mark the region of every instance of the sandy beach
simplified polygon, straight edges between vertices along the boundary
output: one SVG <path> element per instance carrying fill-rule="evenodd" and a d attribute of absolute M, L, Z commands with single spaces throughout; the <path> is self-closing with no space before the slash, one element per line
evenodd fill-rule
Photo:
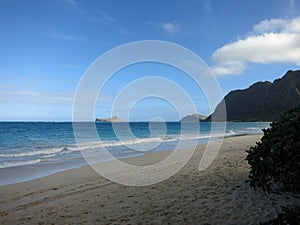
<path fill-rule="evenodd" d="M 31 181 L 0 187 L 1 224 L 259 224 L 259 221 L 264 221 L 274 217 L 280 210 L 280 205 L 300 204 L 300 198 L 290 193 L 279 195 L 274 194 L 268 195 L 259 190 L 252 190 L 245 181 L 248 175 L 249 167 L 245 160 L 246 150 L 260 140 L 261 135 L 248 135 L 225 138 L 221 149 L 217 157 L 210 166 L 203 172 L 198 171 L 199 162 L 205 148 L 205 144 L 198 146 L 192 158 L 185 167 L 169 179 L 160 183 L 143 187 L 124 186 L 110 181 L 100 176 L 89 167 L 84 167 L 66 171 Z M 125 159 L 129 162 L 140 162 L 141 165 L 150 163 L 166 156 L 169 152 L 154 153 L 132 159 Z"/>

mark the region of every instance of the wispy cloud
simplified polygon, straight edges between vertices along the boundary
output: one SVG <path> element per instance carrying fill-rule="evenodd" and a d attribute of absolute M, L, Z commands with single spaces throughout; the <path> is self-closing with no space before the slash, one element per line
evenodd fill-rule
<path fill-rule="evenodd" d="M 173 23 L 164 23 L 162 24 L 161 25 L 162 28 L 166 33 L 171 34 L 172 34 L 172 35 L 177 33 L 178 31 L 178 27 Z"/>
<path fill-rule="evenodd" d="M 68 40 L 81 40 L 79 41 L 83 40 L 83 38 L 72 35 L 60 34 L 55 34 L 51 36 L 57 39 Z"/>
<path fill-rule="evenodd" d="M 164 33 L 168 35 L 172 35 L 170 36 L 176 35 L 180 30 L 181 32 L 181 27 L 179 23 L 171 22 L 164 22 L 162 23 L 149 23 L 152 25 L 156 27 L 162 31 Z"/>
<path fill-rule="evenodd" d="M 65 3 L 65 7 L 66 6 L 74 12 L 72 13 L 74 13 L 82 17 L 86 17 L 90 15 L 90 14 L 89 10 L 88 10 L 79 3 L 79 1 L 75 0 L 64 0 L 61 2 Z"/>
<path fill-rule="evenodd" d="M 0 89 L 12 89 L 16 87 L 16 85 L 6 84 L 0 84 Z"/>
<path fill-rule="evenodd" d="M 109 25 L 113 24 L 118 26 L 116 27 L 121 27 L 121 25 L 119 21 L 113 16 L 109 13 L 104 11 L 101 9 L 97 8 L 93 9 L 89 9 L 85 8 L 83 4 L 78 4 L 81 3 L 75 0 L 62 0 L 66 3 L 72 7 L 74 12 L 75 13 L 85 19 L 86 19 L 91 22 L 95 23 L 99 23 L 103 25 Z M 59 39 L 60 38 L 67 40 L 75 39 L 79 40 L 82 38 L 75 37 L 71 35 L 57 35 Z M 126 35 L 128 35 L 128 31 L 126 34 L 123 29 L 119 28 L 121 34 Z"/>
<path fill-rule="evenodd" d="M 68 4 L 72 5 L 73 7 L 80 8 L 80 7 L 79 3 L 75 0 L 64 0 L 64 2 L 66 2 Z"/>
<path fill-rule="evenodd" d="M 71 64 L 64 64 L 63 67 L 66 68 L 71 69 L 75 69 L 80 68 L 80 66 Z"/>
<path fill-rule="evenodd" d="M 117 21 L 116 19 L 107 13 L 101 10 L 97 10 L 96 13 L 97 13 L 97 17 L 96 20 L 102 22 L 116 23 Z"/>
<path fill-rule="evenodd" d="M 261 64 L 274 63 L 292 63 L 300 67 L 300 17 L 292 19 L 277 19 L 265 20 L 254 26 L 252 34 L 247 37 L 225 45 L 214 52 L 212 56 L 212 59 L 215 64 L 213 67 L 213 71 L 220 76 L 225 75 L 242 74 L 247 68 L 247 63 L 257 63 Z"/>
<path fill-rule="evenodd" d="M 130 32 L 126 30 L 120 30 L 120 34 L 121 34 L 125 36 L 131 35 L 130 34 Z"/>
<path fill-rule="evenodd" d="M 96 21 L 105 22 L 117 22 L 117 20 L 113 17 L 107 13 L 99 9 L 94 10 L 90 11 L 88 11 L 83 7 L 75 0 L 64 0 L 64 2 L 68 3 L 70 5 L 75 8 L 80 9 L 82 11 L 84 11 Z"/>
<path fill-rule="evenodd" d="M 208 0 L 206 1 L 204 1 L 204 6 L 205 12 L 209 14 L 212 13 L 212 9 L 211 2 Z"/>
<path fill-rule="evenodd" d="M 36 91 L 16 90 L 3 90 L 5 91 L 0 91 L 0 102 L 8 102 L 6 101 L 12 102 L 31 103 L 35 103 L 66 104 L 66 103 L 71 104 L 73 101 L 73 93 L 56 93 L 40 92 Z"/>
<path fill-rule="evenodd" d="M 298 3 L 300 2 L 297 2 L 296 4 L 295 0 L 289 0 L 289 1 L 286 5 L 286 1 L 285 3 L 287 8 L 286 13 L 287 15 L 292 16 L 296 16 L 298 14 L 299 10 L 299 6 L 295 5 Z"/>

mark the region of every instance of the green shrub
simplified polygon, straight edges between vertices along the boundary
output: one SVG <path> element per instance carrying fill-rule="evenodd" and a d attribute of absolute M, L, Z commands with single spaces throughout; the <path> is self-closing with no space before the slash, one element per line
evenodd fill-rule
<path fill-rule="evenodd" d="M 260 225 L 299 225 L 300 223 L 300 207 L 298 206 L 296 207 L 291 208 L 281 207 L 283 208 L 283 212 L 279 214 L 278 215 L 277 217 L 266 222 L 260 223 Z"/>
<path fill-rule="evenodd" d="M 251 166 L 249 176 L 250 186 L 254 188 L 261 188 L 265 191 L 270 192 L 272 191 L 272 184 L 276 183 L 281 184 L 285 187 L 286 190 L 300 192 L 300 104 L 299 106 L 281 115 L 279 119 L 271 123 L 270 128 L 263 130 L 264 135 L 261 140 L 262 141 L 256 143 L 256 146 L 250 148 L 246 159 Z"/>

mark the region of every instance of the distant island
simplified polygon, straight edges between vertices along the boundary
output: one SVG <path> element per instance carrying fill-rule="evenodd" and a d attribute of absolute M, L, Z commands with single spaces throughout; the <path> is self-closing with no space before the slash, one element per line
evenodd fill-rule
<path fill-rule="evenodd" d="M 125 121 L 116 116 L 114 116 L 110 118 L 96 118 L 95 121 L 98 122 L 125 122 Z"/>
<path fill-rule="evenodd" d="M 276 79 L 273 83 L 268 81 L 255 83 L 245 90 L 235 90 L 230 92 L 222 101 L 225 101 L 227 112 L 227 121 L 245 122 L 266 121 L 271 121 L 279 117 L 280 114 L 300 104 L 300 70 L 294 71 L 289 70 L 281 79 Z M 217 114 L 220 110 L 220 104 L 219 104 L 212 115 Z M 205 121 L 211 121 L 211 115 L 210 115 Z"/>
<path fill-rule="evenodd" d="M 204 120 L 208 117 L 203 115 L 198 114 L 194 114 L 192 115 L 188 115 L 184 117 L 179 121 L 182 122 L 199 122 Z"/>

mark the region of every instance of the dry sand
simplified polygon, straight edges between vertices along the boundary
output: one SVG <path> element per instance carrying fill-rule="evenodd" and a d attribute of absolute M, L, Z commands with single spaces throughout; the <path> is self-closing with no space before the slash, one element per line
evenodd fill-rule
<path fill-rule="evenodd" d="M 154 185 L 143 187 L 137 187 L 125 186 L 111 182 L 101 177 L 88 167 L 70 170 L 31 181 L 17 184 L 0 187 L 1 224 L 257 224 L 262 221 L 275 217 L 280 210 L 280 205 L 300 204 L 299 197 L 292 194 L 274 195 L 269 195 L 257 190 L 250 189 L 249 184 L 245 182 L 250 168 L 245 160 L 247 149 L 260 139 L 260 135 L 230 137 L 224 140 L 222 149 L 210 167 L 202 172 L 198 172 L 198 165 L 205 145 L 199 145 L 193 157 L 183 169 L 168 180 Z M 157 153 L 137 158 L 142 164 L 155 161 L 168 153 Z"/>

